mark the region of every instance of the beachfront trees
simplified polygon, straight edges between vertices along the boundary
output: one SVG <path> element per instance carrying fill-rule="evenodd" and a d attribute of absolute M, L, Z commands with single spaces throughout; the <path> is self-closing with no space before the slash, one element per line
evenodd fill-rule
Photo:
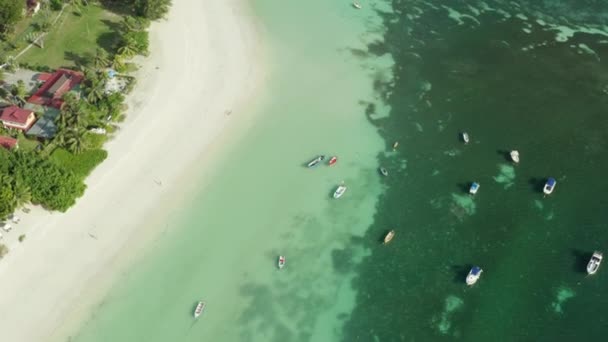
<path fill-rule="evenodd" d="M 149 21 L 145 18 L 128 16 L 122 20 L 120 27 L 120 33 L 121 37 L 118 50 L 118 53 L 127 59 L 131 58 L 137 54 L 144 55 L 148 55 L 149 42 L 148 33 L 146 30 L 149 25 Z"/>
<path fill-rule="evenodd" d="M 0 0 L 0 38 L 4 38 L 8 33 L 12 32 L 14 26 L 20 19 L 25 9 L 25 1 L 21 0 Z"/>
<path fill-rule="evenodd" d="M 163 18 L 168 11 L 172 0 L 134 0 L 134 7 L 135 13 L 139 16 L 146 18 L 150 20 L 155 20 Z"/>
<path fill-rule="evenodd" d="M 22 180 L 18 179 L 13 179 L 12 186 L 15 207 L 18 208 L 27 203 L 31 200 L 31 192 L 29 187 Z"/>
<path fill-rule="evenodd" d="M 44 158 L 40 158 L 35 152 L 29 152 L 15 151 L 9 155 L 9 171 L 13 178 L 20 180 L 24 185 L 30 189 L 31 199 L 33 203 L 40 204 L 47 209 L 64 211 L 74 204 L 76 199 L 83 194 L 85 187 L 82 181 L 72 173 Z M 13 207 L 11 212 L 16 208 L 17 200 L 12 200 Z"/>
<path fill-rule="evenodd" d="M 0 219 L 4 218 L 13 212 L 15 205 L 14 194 L 10 185 L 11 180 L 10 176 L 5 174 L 0 176 Z"/>
<path fill-rule="evenodd" d="M 101 48 L 97 48 L 96 51 L 93 62 L 94 67 L 99 70 L 100 69 L 106 68 L 110 63 L 109 55 L 108 54 L 105 49 Z"/>
<path fill-rule="evenodd" d="M 68 131 L 66 142 L 66 147 L 71 153 L 78 154 L 82 153 L 86 147 L 85 142 L 85 134 L 88 132 L 83 128 L 76 128 Z"/>

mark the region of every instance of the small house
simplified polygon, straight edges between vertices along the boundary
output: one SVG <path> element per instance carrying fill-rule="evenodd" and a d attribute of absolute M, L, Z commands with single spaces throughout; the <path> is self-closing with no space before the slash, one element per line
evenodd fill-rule
<path fill-rule="evenodd" d="M 34 112 L 30 110 L 24 109 L 13 105 L 3 109 L 0 115 L 0 120 L 6 128 L 11 128 L 20 130 L 25 131 L 29 129 L 33 124 L 36 120 Z"/>

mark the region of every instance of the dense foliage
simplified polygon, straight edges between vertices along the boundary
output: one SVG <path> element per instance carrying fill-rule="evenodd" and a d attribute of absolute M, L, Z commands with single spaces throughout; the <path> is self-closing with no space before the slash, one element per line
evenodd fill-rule
<path fill-rule="evenodd" d="M 163 18 L 169 10 L 171 4 L 171 0 L 103 0 L 102 2 L 112 7 L 119 7 L 137 16 L 151 20 L 155 20 Z"/>
<path fill-rule="evenodd" d="M 134 0 L 134 10 L 137 15 L 148 19 L 153 20 L 161 19 L 168 11 L 172 0 Z"/>
<path fill-rule="evenodd" d="M 100 149 L 93 149 L 85 151 L 79 154 L 74 154 L 62 148 L 58 148 L 53 151 L 50 157 L 50 160 L 57 164 L 74 173 L 79 178 L 83 179 L 89 175 L 93 170 L 93 169 L 107 158 L 107 151 Z"/>
<path fill-rule="evenodd" d="M 0 37 L 2 37 L 9 33 L 13 30 L 13 27 L 18 21 L 21 17 L 25 8 L 25 0 L 0 0 Z"/>
<path fill-rule="evenodd" d="M 34 152 L 24 152 L 18 151 L 10 152 L 0 151 L 0 180 L 1 184 L 0 193 L 0 218 L 12 213 L 19 206 L 30 201 L 51 210 L 65 211 L 75 203 L 76 199 L 84 193 L 85 187 L 83 180 L 67 170 Z"/>
<path fill-rule="evenodd" d="M 84 179 L 93 169 L 107 157 L 107 152 L 101 149 L 103 143 L 108 137 L 104 134 L 94 134 L 92 129 L 104 129 L 110 133 L 114 127 L 111 123 L 120 119 L 124 108 L 124 95 L 120 92 L 110 94 L 105 91 L 109 76 L 106 68 L 111 67 L 119 72 L 128 70 L 127 61 L 136 55 L 147 55 L 149 46 L 148 29 L 151 20 L 161 19 L 167 12 L 172 0 L 107 0 L 101 1 L 124 15 L 123 20 L 117 28 L 120 38 L 110 46 L 104 48 L 99 47 L 89 61 L 83 64 L 85 78 L 80 92 L 69 92 L 64 97 L 64 104 L 56 121 L 58 130 L 54 138 L 45 142 L 44 153 L 28 149 L 8 151 L 0 148 L 0 220 L 12 213 L 19 207 L 29 202 L 39 204 L 48 209 L 63 211 L 67 210 L 85 190 Z M 0 0 L 0 37 L 10 31 L 21 17 L 25 6 L 25 0 Z M 84 16 L 89 5 L 89 1 L 79 0 L 50 0 L 49 5 L 54 9 L 59 9 L 67 3 Z M 17 83 L 1 96 L 12 103 L 27 96 L 24 83 Z M 134 84 L 132 77 L 125 77 L 128 81 L 126 91 Z"/>

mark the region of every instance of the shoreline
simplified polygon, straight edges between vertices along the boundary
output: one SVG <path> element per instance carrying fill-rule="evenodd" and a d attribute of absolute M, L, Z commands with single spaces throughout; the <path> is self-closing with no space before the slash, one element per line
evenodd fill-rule
<path fill-rule="evenodd" d="M 67 213 L 51 213 L 36 207 L 28 214 L 21 214 L 22 220 L 15 228 L 14 236 L 27 233 L 26 241 L 7 244 L 11 250 L 0 263 L 0 306 L 6 308 L 0 316 L 0 327 L 4 339 L 18 341 L 36 341 L 59 337 L 89 318 L 89 313 L 102 294 L 109 289 L 118 273 L 140 258 L 161 233 L 163 224 L 169 221 L 169 215 L 188 199 L 213 171 L 209 164 L 221 156 L 219 140 L 227 139 L 227 130 L 234 131 L 251 119 L 242 109 L 263 81 L 264 71 L 258 34 L 248 3 L 243 0 L 231 0 L 214 4 L 187 3 L 179 0 L 174 2 L 167 20 L 152 24 L 150 30 L 151 56 L 145 59 L 137 75 L 138 83 L 132 94 L 127 97 L 128 108 L 126 121 L 121 125 L 121 132 L 104 146 L 110 155 L 87 179 L 87 191 Z M 24 321 L 37 321 L 36 329 L 20 329 Z"/>

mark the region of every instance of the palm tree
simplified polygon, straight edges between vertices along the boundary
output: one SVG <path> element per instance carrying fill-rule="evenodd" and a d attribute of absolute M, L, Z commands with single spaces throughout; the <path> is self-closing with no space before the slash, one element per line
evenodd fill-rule
<path fill-rule="evenodd" d="M 21 206 L 27 203 L 31 200 L 31 193 L 30 188 L 21 181 L 15 178 L 12 185 L 14 195 L 15 207 L 19 208 Z"/>
<path fill-rule="evenodd" d="M 101 48 L 97 48 L 94 58 L 93 63 L 96 69 L 102 69 L 106 67 L 110 64 L 110 62 L 108 54 L 105 50 Z"/>
<path fill-rule="evenodd" d="M 118 53 L 127 59 L 128 59 L 136 55 L 137 53 L 136 49 L 134 47 L 134 43 L 132 40 L 129 40 L 125 41 L 123 46 L 122 46 L 118 49 Z"/>
<path fill-rule="evenodd" d="M 70 0 L 68 4 L 72 5 L 76 14 L 81 15 L 82 13 L 83 1 L 81 0 Z"/>
<path fill-rule="evenodd" d="M 91 103 L 96 103 L 103 98 L 104 94 L 105 87 L 104 86 L 100 81 L 99 83 L 94 85 L 89 91 L 87 98 L 87 100 Z"/>
<path fill-rule="evenodd" d="M 124 58 L 122 55 L 115 55 L 111 65 L 113 69 L 118 71 L 123 69 L 125 65 Z"/>
<path fill-rule="evenodd" d="M 66 142 L 67 146 L 66 146 L 69 151 L 75 154 L 79 154 L 84 151 L 86 147 L 84 138 L 87 131 L 81 127 L 76 129 L 70 130 L 67 141 Z"/>

